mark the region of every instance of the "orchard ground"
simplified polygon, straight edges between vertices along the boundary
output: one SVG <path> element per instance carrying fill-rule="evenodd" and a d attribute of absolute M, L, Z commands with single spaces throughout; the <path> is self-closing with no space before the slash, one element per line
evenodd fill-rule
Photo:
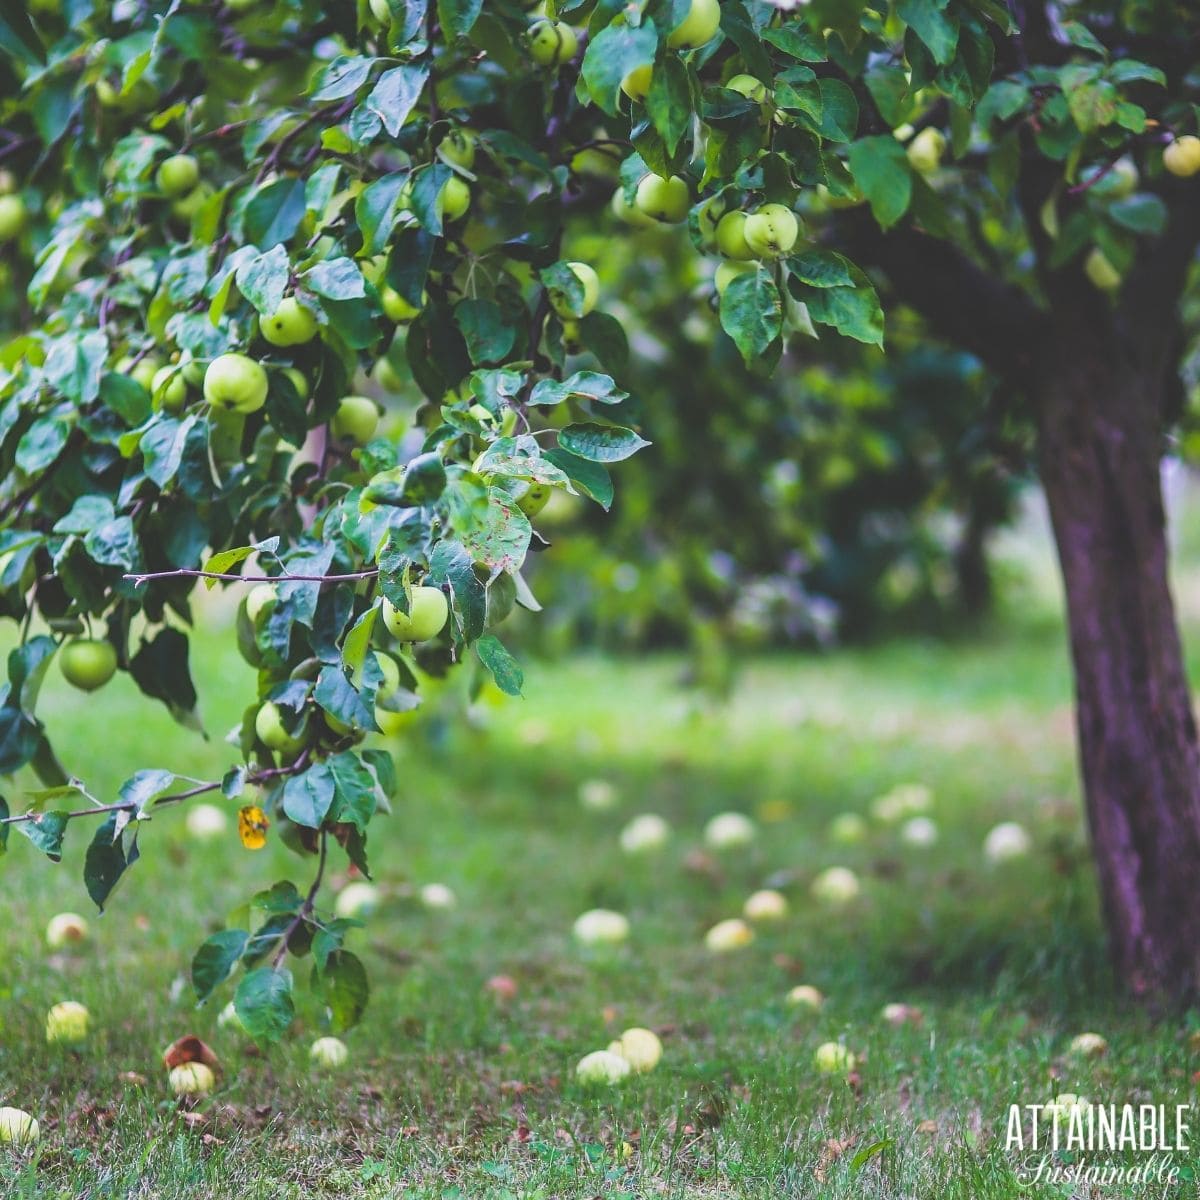
<path fill-rule="evenodd" d="M 854 1196 L 1004 1198 L 1023 1193 L 1002 1143 L 1007 1106 L 1074 1092 L 1100 1102 L 1193 1102 L 1200 1052 L 1188 1045 L 1197 1014 L 1156 1023 L 1117 997 L 1108 972 L 1075 781 L 1065 644 L 1055 605 L 1028 564 L 1045 546 L 1014 540 L 1005 571 L 1022 575 L 1001 622 L 969 643 L 908 642 L 817 657 L 773 656 L 748 663 L 729 707 L 707 706 L 679 689 L 680 659 L 529 663 L 526 698 L 487 710 L 483 725 L 429 721 L 402 756 L 403 798 L 372 838 L 371 857 L 386 903 L 357 936 L 375 987 L 365 1022 L 347 1036 L 351 1061 L 337 1073 L 314 1074 L 307 1048 L 322 1031 L 316 1004 L 300 985 L 298 1023 L 279 1047 L 260 1055 L 215 1022 L 229 988 L 197 1012 L 186 977 L 189 956 L 216 916 L 280 877 L 305 885 L 313 869 L 273 841 L 260 853 L 243 851 L 234 828 L 213 844 L 189 839 L 183 809 L 161 814 L 142 835 L 143 854 L 100 920 L 93 917 L 80 879 L 81 835 L 56 868 L 13 833 L 0 901 L 0 1102 L 32 1110 L 44 1133 L 37 1153 L 0 1152 L 0 1195 L 65 1197 Z M 146 713 L 125 677 L 89 698 L 53 679 L 44 706 L 65 759 L 105 798 L 134 766 L 160 762 L 211 779 L 233 758 L 219 738 L 252 688 L 227 636 L 208 637 L 195 665 L 211 742 Z M 875 821 L 861 846 L 833 846 L 825 833 L 830 819 L 907 780 L 932 787 L 938 844 L 918 849 Z M 597 1094 L 572 1080 L 574 1063 L 634 1024 L 659 1030 L 666 1052 L 656 1071 Z M 219 1091 L 189 1114 L 169 1096 L 159 1054 L 170 1041 L 192 1031 L 211 1043 L 224 1065 Z M 740 952 L 714 957 L 702 935 L 764 885 L 787 893 L 792 914 Z M 597 905 L 626 912 L 633 925 L 628 944 L 605 955 L 580 949 L 570 938 L 575 916 Z M 94 1033 L 77 1053 L 45 1045 L 44 1011 L 64 998 L 88 1004 Z M 617 846 L 622 825 L 644 811 L 665 816 L 675 835 L 658 857 L 630 859 Z M 807 896 L 811 878 L 834 863 L 853 867 L 865 884 L 858 902 L 832 914 Z M 760 822 L 754 846 L 718 853 L 703 848 L 703 822 L 722 810 L 743 810 Z M 42 940 L 46 921 L 63 908 L 88 913 L 94 936 L 81 954 L 52 956 Z M 1035 844 L 1027 859 L 989 868 L 980 850 L 987 831 L 1003 819 L 1025 823 Z M 854 1085 L 813 1070 L 817 1045 L 841 1039 L 861 1059 Z M 604 814 L 580 807 L 579 785 L 597 777 L 615 785 L 617 806 Z M 449 884 L 459 900 L 453 911 L 425 911 L 412 893 L 428 881 Z M 1108 1056 L 1083 1063 L 1066 1053 L 1071 1037 L 1088 1029 L 1109 1039 Z M 787 1007 L 784 995 L 797 983 L 815 984 L 828 998 L 819 1014 Z M 924 1020 L 892 1028 L 879 1011 L 895 1001 L 920 1008 Z M 484 984 L 499 973 L 516 981 L 516 997 L 500 1003 Z"/>

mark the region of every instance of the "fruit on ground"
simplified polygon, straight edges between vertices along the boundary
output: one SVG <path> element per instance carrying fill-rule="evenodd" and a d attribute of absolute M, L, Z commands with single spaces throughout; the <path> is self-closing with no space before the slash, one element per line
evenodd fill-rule
<path fill-rule="evenodd" d="M 757 832 L 754 823 L 742 813 L 734 812 L 726 812 L 713 817 L 705 826 L 704 839 L 709 846 L 715 849 L 726 849 L 744 846 L 753 841 Z"/>
<path fill-rule="evenodd" d="M 653 75 L 653 67 L 649 63 L 634 68 L 624 75 L 620 84 L 621 91 L 631 99 L 638 102 L 643 101 L 648 94 Z"/>
<path fill-rule="evenodd" d="M 469 170 L 473 167 L 476 155 L 476 136 L 471 130 L 457 127 L 449 132 L 438 145 L 437 154 L 447 163 Z"/>
<path fill-rule="evenodd" d="M 725 87 L 738 93 L 750 100 L 761 104 L 767 98 L 768 92 L 766 85 L 754 76 L 747 74 L 737 74 L 725 83 Z"/>
<path fill-rule="evenodd" d="M 1163 152 L 1163 163 L 1166 170 L 1175 177 L 1186 178 L 1200 173 L 1200 137 L 1192 135 L 1183 135 L 1170 143 Z"/>
<path fill-rule="evenodd" d="M 579 785 L 578 794 L 580 802 L 583 807 L 596 812 L 608 811 L 616 805 L 617 799 L 616 789 L 610 781 L 603 779 L 589 779 L 584 781 Z"/>
<path fill-rule="evenodd" d="M 754 939 L 754 934 L 750 927 L 741 918 L 731 918 L 718 923 L 709 929 L 705 936 L 705 943 L 708 949 L 715 953 L 726 953 L 748 946 Z"/>
<path fill-rule="evenodd" d="M 269 748 L 283 754 L 292 754 L 298 752 L 304 745 L 304 739 L 289 733 L 284 724 L 281 710 L 276 703 L 268 701 L 261 706 L 255 718 L 255 731 L 260 741 Z"/>
<path fill-rule="evenodd" d="M 268 390 L 267 373 L 258 362 L 240 353 L 228 353 L 215 358 L 205 372 L 203 390 L 206 401 L 217 408 L 248 414 L 261 409 L 265 403 Z"/>
<path fill-rule="evenodd" d="M 23 200 L 19 195 L 11 194 L 0 196 L 0 243 L 10 241 L 16 238 L 24 229 L 27 217 L 27 210 Z"/>
<path fill-rule="evenodd" d="M 811 892 L 814 898 L 832 907 L 840 907 L 850 903 L 857 898 L 861 890 L 859 880 L 853 871 L 844 867 L 836 866 L 829 868 L 817 876 L 811 886 Z"/>
<path fill-rule="evenodd" d="M 182 372 L 171 366 L 163 366 L 152 377 L 150 391 L 156 402 L 167 412 L 176 413 L 182 410 L 187 400 L 187 385 Z"/>
<path fill-rule="evenodd" d="M 1084 266 L 1085 272 L 1090 282 L 1099 290 L 1109 292 L 1116 291 L 1121 285 L 1122 277 L 1120 273 L 1098 247 L 1094 247 L 1087 256 Z"/>
<path fill-rule="evenodd" d="M 794 1007 L 801 1007 L 813 1010 L 819 1010 L 824 1003 L 824 996 L 818 989 L 810 985 L 798 985 L 789 990 L 787 997 L 787 1003 Z"/>
<path fill-rule="evenodd" d="M 425 641 L 437 636 L 445 626 L 450 611 L 445 593 L 440 588 L 425 586 L 412 588 L 410 610 L 406 615 L 385 599 L 383 605 L 384 624 L 392 636 L 401 641 Z"/>
<path fill-rule="evenodd" d="M 940 130 L 931 127 L 919 131 L 905 149 L 910 164 L 918 173 L 928 174 L 938 170 L 947 141 Z"/>
<path fill-rule="evenodd" d="M 1004 822 L 994 827 L 987 836 L 984 843 L 984 856 L 990 863 L 997 864 L 1026 856 L 1031 848 L 1031 837 L 1020 824 L 1015 822 Z"/>
<path fill-rule="evenodd" d="M 466 182 L 456 176 L 447 180 L 440 195 L 440 203 L 442 215 L 445 221 L 452 222 L 463 216 L 469 207 L 471 199 L 470 189 Z"/>
<path fill-rule="evenodd" d="M 90 1018 L 89 1010 L 82 1004 L 71 1000 L 54 1005 L 46 1015 L 46 1041 L 52 1044 L 75 1044 L 85 1040 L 88 1033 Z"/>
<path fill-rule="evenodd" d="M 757 263 L 733 260 L 729 260 L 719 264 L 714 274 L 714 284 L 718 296 L 722 296 L 732 281 L 740 275 L 757 272 Z"/>
<path fill-rule="evenodd" d="M 14 1107 L 0 1107 L 0 1143 L 18 1145 L 27 1145 L 37 1142 L 41 1136 L 38 1122 L 29 1113 Z"/>
<path fill-rule="evenodd" d="M 517 498 L 517 506 L 526 516 L 531 518 L 537 516 L 551 499 L 552 489 L 548 484 L 530 483 L 524 492 Z"/>
<path fill-rule="evenodd" d="M 380 894 L 378 888 L 369 882 L 359 880 L 348 883 L 337 895 L 334 907 L 335 915 L 342 918 L 355 919 L 368 916 L 378 908 L 380 901 Z"/>
<path fill-rule="evenodd" d="M 260 318 L 260 330 L 264 339 L 271 344 L 280 347 L 287 347 L 309 343 L 316 335 L 319 327 L 314 314 L 294 296 L 284 298 L 272 316 Z"/>
<path fill-rule="evenodd" d="M 335 1069 L 345 1064 L 349 1056 L 348 1049 L 343 1041 L 335 1037 L 329 1036 L 316 1039 L 310 1049 L 310 1059 L 315 1066 L 324 1070 Z"/>
<path fill-rule="evenodd" d="M 639 182 L 636 194 L 636 206 L 642 213 L 656 221 L 674 224 L 686 219 L 690 198 L 689 186 L 685 179 L 677 175 L 666 178 L 650 173 Z"/>
<path fill-rule="evenodd" d="M 814 1056 L 815 1065 L 818 1071 L 824 1074 L 845 1074 L 853 1070 L 856 1064 L 856 1059 L 853 1053 L 840 1043 L 834 1042 L 827 1042 L 819 1046 Z"/>
<path fill-rule="evenodd" d="M 599 279 L 594 269 L 587 263 L 573 261 L 566 263 L 582 287 L 583 296 L 578 308 L 573 309 L 564 296 L 556 292 L 552 292 L 550 302 L 553 309 L 560 318 L 582 318 L 594 311 L 599 298 Z"/>
<path fill-rule="evenodd" d="M 632 1068 L 629 1062 L 618 1054 L 605 1050 L 600 1050 L 588 1054 L 577 1063 L 575 1073 L 578 1081 L 587 1086 L 611 1086 L 619 1083 L 631 1074 Z"/>
<path fill-rule="evenodd" d="M 251 623 L 256 625 L 268 606 L 273 605 L 277 599 L 277 594 L 274 584 L 260 583 L 254 586 L 247 595 L 245 603 L 247 617 Z"/>
<path fill-rule="evenodd" d="M 651 1030 L 639 1027 L 633 1027 L 623 1032 L 620 1037 L 609 1045 L 608 1052 L 616 1054 L 625 1059 L 634 1072 L 643 1073 L 652 1070 L 661 1059 L 663 1051 L 662 1043 L 656 1034 Z"/>
<path fill-rule="evenodd" d="M 169 1074 L 169 1085 L 173 1094 L 180 1098 L 202 1097 L 212 1092 L 216 1084 L 214 1073 L 209 1066 L 200 1062 L 189 1062 L 173 1068 Z"/>
<path fill-rule="evenodd" d="M 425 884 L 420 890 L 419 897 L 422 905 L 427 909 L 444 911 L 454 909 L 457 905 L 457 897 L 451 888 L 444 884 L 438 883 Z"/>
<path fill-rule="evenodd" d="M 408 322 L 414 319 L 422 309 L 427 301 L 426 295 L 422 293 L 420 306 L 415 306 L 411 304 L 395 289 L 385 284 L 380 290 L 380 297 L 381 305 L 385 314 L 389 319 L 398 324 Z"/>
<path fill-rule="evenodd" d="M 928 848 L 937 842 L 939 834 L 935 822 L 928 817 L 920 816 L 911 819 L 905 823 L 901 830 L 901 839 L 908 845 L 920 848 Z"/>
<path fill-rule="evenodd" d="M 788 910 L 787 900 L 782 893 L 772 889 L 765 889 L 756 892 L 746 899 L 743 909 L 744 916 L 749 920 L 756 922 L 769 922 L 781 920 L 787 916 Z"/>
<path fill-rule="evenodd" d="M 743 230 L 747 244 L 755 254 L 764 257 L 775 257 L 790 252 L 795 245 L 799 234 L 799 223 L 794 213 L 784 205 L 773 203 L 765 205 L 747 218 Z"/>
<path fill-rule="evenodd" d="M 683 20 L 669 34 L 667 40 L 668 46 L 675 49 L 694 49 L 704 45 L 716 35 L 720 24 L 720 11 L 719 0 L 692 0 L 689 10 Z"/>
<path fill-rule="evenodd" d="M 159 189 L 169 197 L 181 196 L 189 192 L 198 184 L 200 175 L 198 162 L 192 155 L 178 154 L 167 158 L 160 165 L 156 173 L 156 181 Z"/>
<path fill-rule="evenodd" d="M 1084 1032 L 1072 1039 L 1069 1049 L 1072 1054 L 1081 1057 L 1092 1058 L 1104 1056 L 1108 1049 L 1108 1043 L 1102 1035 L 1094 1032 Z"/>
<path fill-rule="evenodd" d="M 224 810 L 213 804 L 198 804 L 188 810 L 185 822 L 185 829 L 194 840 L 207 841 L 222 836 L 228 827 L 228 818 Z"/>
<path fill-rule="evenodd" d="M 626 940 L 629 934 L 629 921 L 623 914 L 611 910 L 601 909 L 593 909 L 582 914 L 575 922 L 573 928 L 574 937 L 584 945 L 593 946 L 618 944 Z"/>
<path fill-rule="evenodd" d="M 670 838 L 670 826 L 661 816 L 651 813 L 645 813 L 634 817 L 621 832 L 619 839 L 622 850 L 628 854 L 650 853 L 661 849 Z"/>
<path fill-rule="evenodd" d="M 343 397 L 330 423 L 330 428 L 335 437 L 348 439 L 359 445 L 365 445 L 373 436 L 378 425 L 380 415 L 377 406 L 370 398 L 358 395 Z"/>
<path fill-rule="evenodd" d="M 867 831 L 867 826 L 865 821 L 859 814 L 848 812 L 837 815 L 831 822 L 828 829 L 828 836 L 830 840 L 843 845 L 857 844 L 865 838 Z"/>
<path fill-rule="evenodd" d="M 85 918 L 73 912 L 63 912 L 52 917 L 46 928 L 46 940 L 50 950 L 59 950 L 69 947 L 77 946 L 86 941 L 89 935 L 89 925 Z"/>
<path fill-rule="evenodd" d="M 756 254 L 747 241 L 745 231 L 748 215 L 740 210 L 734 210 L 723 215 L 716 226 L 716 241 L 718 250 L 726 257 L 738 261 L 748 261 L 755 258 Z"/>
<path fill-rule="evenodd" d="M 62 674 L 71 685 L 85 691 L 93 691 L 101 687 L 111 679 L 117 668 L 117 654 L 115 648 L 108 641 L 80 638 L 67 643 L 60 652 L 59 660 Z"/>
<path fill-rule="evenodd" d="M 543 20 L 536 23 L 528 32 L 528 46 L 530 58 L 541 67 L 556 68 L 574 57 L 578 47 L 578 40 L 573 28 L 564 22 Z"/>

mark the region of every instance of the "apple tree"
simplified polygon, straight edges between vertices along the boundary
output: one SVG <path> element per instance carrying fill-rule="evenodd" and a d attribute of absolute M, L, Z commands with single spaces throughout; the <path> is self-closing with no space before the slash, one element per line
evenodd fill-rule
<path fill-rule="evenodd" d="M 749 366 L 766 376 L 808 332 L 882 345 L 885 300 L 916 308 L 935 336 L 978 357 L 1035 418 L 1068 590 L 1086 791 L 1117 966 L 1134 991 L 1159 994 L 1195 989 L 1200 923 L 1189 880 L 1200 842 L 1196 739 L 1169 593 L 1157 472 L 1182 337 L 1176 311 L 1199 230 L 1193 15 L 1147 2 L 1011 8 L 995 0 L 903 0 L 883 10 L 851 0 L 551 0 L 532 14 L 514 0 L 279 0 L 41 0 L 0 2 L 0 229 L 13 278 L 28 279 L 0 359 L 0 602 L 21 628 L 0 707 L 0 772 L 32 767 L 44 785 L 0 816 L 53 859 L 77 823 L 92 822 L 84 882 L 101 906 L 169 808 L 209 791 L 239 803 L 246 846 L 277 836 L 314 864 L 303 886 L 283 880 L 252 899 L 246 924 L 209 937 L 192 964 L 199 999 L 231 981 L 240 1018 L 256 1038 L 277 1038 L 291 1021 L 293 967 L 304 958 L 336 1028 L 354 1023 L 366 1002 L 366 976 L 319 894 L 332 855 L 369 873 L 369 824 L 393 793 L 395 766 L 372 734 L 401 730 L 429 677 L 471 657 L 512 693 L 522 674 L 497 632 L 514 605 L 538 606 L 521 573 L 541 507 L 555 488 L 611 504 L 610 470 L 655 435 L 622 418 L 625 329 L 599 302 L 594 265 L 571 253 L 599 154 L 616 162 L 608 230 L 667 225 L 716 266 L 709 310 Z M 219 584 L 243 589 L 237 640 L 259 676 L 222 780 L 189 781 L 158 765 L 135 771 L 116 798 L 93 797 L 56 755 L 37 713 L 39 685 L 55 658 L 72 684 L 95 689 L 120 669 L 184 723 L 198 718 L 187 662 L 194 591 Z M 407 372 L 426 400 L 409 430 L 384 421 L 361 381 L 380 359 Z"/>

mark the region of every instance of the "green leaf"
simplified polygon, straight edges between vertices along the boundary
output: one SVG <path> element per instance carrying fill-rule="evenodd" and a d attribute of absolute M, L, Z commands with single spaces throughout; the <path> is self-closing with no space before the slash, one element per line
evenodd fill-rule
<path fill-rule="evenodd" d="M 358 1024 L 366 1008 L 369 998 L 369 984 L 365 968 L 357 956 L 347 950 L 337 950 L 327 955 L 322 969 L 315 973 L 314 983 L 328 1011 L 332 1032 L 340 1033 Z"/>
<path fill-rule="evenodd" d="M 249 939 L 245 930 L 230 929 L 218 932 L 204 941 L 195 953 L 191 966 L 191 980 L 199 1003 L 203 1003 L 219 985 L 229 978 L 242 955 Z"/>
<path fill-rule="evenodd" d="M 84 870 L 84 881 L 89 895 L 100 911 L 104 910 L 105 903 L 126 871 L 139 857 L 135 824 L 131 833 L 128 813 L 113 812 L 100 826 L 86 852 Z M 127 836 L 129 840 L 127 850 L 125 843 Z"/>
<path fill-rule="evenodd" d="M 141 690 L 146 694 L 163 702 L 176 720 L 185 727 L 200 728 L 196 714 L 197 696 L 190 674 L 188 637 L 181 631 L 170 626 L 159 630 L 152 640 L 143 642 L 141 647 L 130 661 L 130 672 Z"/>
<path fill-rule="evenodd" d="M 583 81 L 596 104 L 611 116 L 617 116 L 621 81 L 630 71 L 639 67 L 653 64 L 657 53 L 658 37 L 652 22 L 646 21 L 636 29 L 617 19 L 590 40 L 583 59 L 581 73 Z"/>
<path fill-rule="evenodd" d="M 943 65 L 951 61 L 957 44 L 959 28 L 957 17 L 947 13 L 948 0 L 899 0 L 896 13 L 917 35 L 929 50 L 936 63 Z"/>
<path fill-rule="evenodd" d="M 850 1174 L 858 1174 L 870 1160 L 880 1155 L 895 1143 L 893 1138 L 884 1138 L 868 1145 L 859 1150 L 850 1161 Z"/>
<path fill-rule="evenodd" d="M 331 61 L 317 77 L 312 98 L 316 101 L 326 101 L 340 99 L 353 95 L 366 83 L 371 71 L 377 60 L 369 57 L 341 55 Z"/>
<path fill-rule="evenodd" d="M 138 544 L 132 521 L 128 516 L 116 517 L 89 531 L 84 540 L 84 546 L 89 556 L 98 564 L 120 568 L 125 571 L 132 571 L 137 560 Z"/>
<path fill-rule="evenodd" d="M 1147 193 L 1141 193 L 1113 202 L 1106 211 L 1113 221 L 1137 233 L 1158 236 L 1164 232 L 1168 215 L 1165 203 L 1159 196 Z"/>
<path fill-rule="evenodd" d="M 358 690 L 354 687 L 341 668 L 333 665 L 326 665 L 322 669 L 313 692 L 313 699 L 321 708 L 342 723 L 372 730 L 377 728 L 373 714 Z"/>
<path fill-rule="evenodd" d="M 626 427 L 585 422 L 568 425 L 558 433 L 559 446 L 580 458 L 594 462 L 603 463 L 622 461 L 651 443 L 642 438 L 634 431 Z"/>
<path fill-rule="evenodd" d="M 288 779 L 283 790 L 283 812 L 296 824 L 313 829 L 320 829 L 334 801 L 334 780 L 327 764 L 320 763 Z"/>
<path fill-rule="evenodd" d="M 1061 30 L 1071 44 L 1106 58 L 1108 53 L 1103 45 L 1088 28 L 1076 20 L 1062 22 Z"/>
<path fill-rule="evenodd" d="M 89 405 L 100 393 L 101 378 L 108 353 L 108 343 L 105 335 L 93 330 L 78 339 L 68 336 L 56 340 L 47 356 L 44 369 L 47 379 L 67 398 L 79 405 Z"/>
<path fill-rule="evenodd" d="M 524 679 L 523 672 L 515 659 L 494 635 L 488 634 L 478 640 L 475 646 L 476 651 L 482 663 L 491 674 L 497 686 L 504 693 L 511 696 L 521 696 Z"/>
<path fill-rule="evenodd" d="M 465 37 L 471 30 L 483 10 L 483 0 L 437 0 L 438 19 L 442 30 L 453 39 Z"/>
<path fill-rule="evenodd" d="M 827 77 L 820 79 L 821 108 L 821 119 L 817 126 L 818 131 L 825 137 L 835 142 L 850 142 L 856 133 L 859 112 L 857 102 L 852 91 L 848 85 L 839 80 Z"/>
<path fill-rule="evenodd" d="M 832 325 L 842 334 L 867 344 L 882 345 L 884 329 L 883 315 L 876 293 L 868 282 L 852 288 L 805 289 L 801 295 L 792 289 L 796 298 L 807 304 L 810 318 L 816 323 Z"/>
<path fill-rule="evenodd" d="M 57 459 L 65 447 L 69 431 L 68 423 L 60 417 L 53 415 L 37 419 L 19 440 L 16 453 L 16 465 L 26 474 L 36 474 L 46 469 Z"/>
<path fill-rule="evenodd" d="M 860 138 L 851 143 L 848 150 L 849 167 L 856 183 L 868 200 L 876 220 L 885 229 L 896 223 L 908 208 L 912 195 L 912 171 L 903 146 L 891 134 Z"/>
<path fill-rule="evenodd" d="M 307 212 L 305 182 L 300 178 L 286 177 L 269 182 L 258 191 L 246 206 L 244 214 L 244 228 L 246 239 L 255 245 L 269 248 L 290 241 Z"/>
<path fill-rule="evenodd" d="M 548 379 L 541 380 L 534 388 L 528 402 L 532 406 L 552 406 L 571 400 L 588 401 L 610 405 L 618 404 L 627 398 L 628 394 L 617 387 L 610 376 L 591 371 L 578 371 L 563 381 Z"/>
<path fill-rule="evenodd" d="M 28 6 L 18 0 L 0 0 L 0 48 L 13 57 L 35 66 L 45 62 L 45 50 L 29 16 Z"/>
<path fill-rule="evenodd" d="M 290 274 L 290 263 L 288 255 L 282 245 L 275 245 L 271 250 L 243 262 L 234 273 L 238 288 L 261 315 L 270 316 L 276 312 L 285 294 Z"/>
<path fill-rule="evenodd" d="M 654 69 L 645 105 L 654 127 L 662 138 L 668 155 L 674 156 L 681 140 L 692 126 L 694 102 L 690 75 L 687 68 L 679 57 L 670 54 Z"/>
<path fill-rule="evenodd" d="M 378 254 L 386 248 L 391 233 L 397 219 L 399 197 L 409 177 L 407 172 L 394 172 L 370 183 L 360 192 L 355 201 L 355 217 L 363 239 L 363 254 L 368 255 Z"/>
<path fill-rule="evenodd" d="M 788 258 L 788 267 L 790 275 L 811 286 L 820 287 L 855 286 L 855 280 L 849 260 L 834 251 L 812 249 Z"/>
<path fill-rule="evenodd" d="M 470 555 L 463 545 L 453 540 L 446 540 L 438 543 L 431 554 L 426 583 L 433 585 L 450 584 L 453 601 L 453 611 L 462 636 L 466 641 L 473 641 L 483 632 L 486 618 L 486 593 L 484 585 L 477 575 Z"/>
<path fill-rule="evenodd" d="M 367 110 L 377 116 L 385 129 L 393 138 L 398 137 L 401 129 L 419 99 L 429 77 L 428 67 L 412 65 L 403 65 L 384 72 L 364 102 Z"/>
<path fill-rule="evenodd" d="M 798 23 L 777 28 L 764 29 L 762 39 L 788 56 L 804 62 L 824 62 L 827 58 L 826 50 L 818 36 Z"/>
<path fill-rule="evenodd" d="M 271 1043 L 277 1041 L 287 1031 L 294 1017 L 293 982 L 291 973 L 285 969 L 264 967 L 249 971 L 240 982 L 235 995 L 234 1003 L 236 1012 L 248 1034 L 256 1043 Z"/>
<path fill-rule="evenodd" d="M 461 300 L 454 308 L 454 321 L 462 334 L 473 364 L 478 365 L 499 361 L 507 356 L 515 344 L 517 331 L 508 321 L 504 312 L 495 301 L 483 298 Z"/>
<path fill-rule="evenodd" d="M 614 497 L 614 489 L 608 470 L 600 464 L 581 458 L 565 449 L 558 447 L 545 452 L 544 458 L 563 471 L 574 487 L 597 503 L 606 511 L 610 508 Z"/>
<path fill-rule="evenodd" d="M 332 756 L 328 760 L 328 769 L 333 782 L 337 801 L 331 813 L 331 819 L 336 822 L 353 824 L 360 832 L 365 830 L 376 810 L 377 802 L 374 776 L 354 753 L 346 751 Z"/>
<path fill-rule="evenodd" d="M 768 347 L 779 338 L 782 330 L 782 302 L 774 282 L 766 271 L 760 269 L 736 277 L 730 282 L 721 298 L 719 314 L 722 327 L 731 337 L 749 366 L 766 353 Z"/>
<path fill-rule="evenodd" d="M 363 298 L 366 294 L 362 273 L 352 259 L 340 257 L 317 264 L 301 276 L 309 289 L 319 295 L 335 301 Z"/>
<path fill-rule="evenodd" d="M 61 810 L 32 815 L 27 821 L 16 824 L 16 828 L 55 863 L 61 861 L 63 840 L 68 821 L 67 814 Z"/>

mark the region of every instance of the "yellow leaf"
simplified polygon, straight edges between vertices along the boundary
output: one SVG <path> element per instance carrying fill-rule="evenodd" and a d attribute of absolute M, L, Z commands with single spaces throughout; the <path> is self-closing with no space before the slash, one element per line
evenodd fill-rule
<path fill-rule="evenodd" d="M 250 850 L 261 850 L 266 844 L 269 819 L 263 810 L 257 806 L 252 805 L 242 807 L 239 812 L 238 828 L 243 845 Z"/>

